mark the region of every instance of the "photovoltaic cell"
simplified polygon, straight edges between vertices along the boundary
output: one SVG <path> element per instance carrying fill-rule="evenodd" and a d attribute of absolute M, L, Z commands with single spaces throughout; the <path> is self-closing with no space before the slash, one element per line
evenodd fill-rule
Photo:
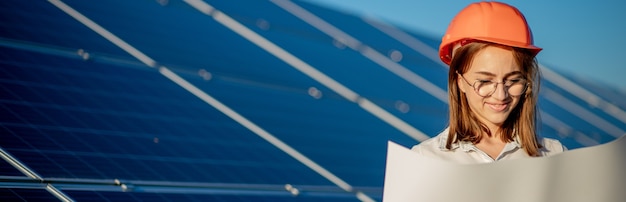
<path fill-rule="evenodd" d="M 32 189 L 12 188 L 0 188 L 0 200 L 3 201 L 58 201 L 60 200 L 49 193 L 44 189 Z"/>
<path fill-rule="evenodd" d="M 1 161 L 0 162 L 0 176 L 24 176 L 24 174 L 17 170 L 17 169 L 7 162 L 3 160 Z"/>

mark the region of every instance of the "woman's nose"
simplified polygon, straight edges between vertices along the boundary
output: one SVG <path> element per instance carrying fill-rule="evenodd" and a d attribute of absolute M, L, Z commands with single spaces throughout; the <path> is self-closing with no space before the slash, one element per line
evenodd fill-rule
<path fill-rule="evenodd" d="M 504 100 L 509 96 L 507 90 L 506 86 L 502 83 L 496 83 L 495 86 L 496 84 L 495 90 L 491 96 L 499 100 Z"/>

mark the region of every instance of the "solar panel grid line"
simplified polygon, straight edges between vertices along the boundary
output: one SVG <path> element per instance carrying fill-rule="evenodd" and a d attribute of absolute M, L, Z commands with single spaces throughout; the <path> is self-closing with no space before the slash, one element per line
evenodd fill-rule
<path fill-rule="evenodd" d="M 261 43 L 263 48 L 272 53 L 303 73 L 328 86 L 336 92 L 352 102 L 356 102 L 361 96 L 338 82 L 312 67 L 266 39 L 262 37 L 230 17 L 215 9 L 210 10 L 210 12 L 205 11 L 208 4 L 204 2 L 195 0 L 184 0 L 188 3 L 207 15 L 212 16 L 217 21 L 238 33 L 241 36 L 253 42 L 258 45 Z"/>
<path fill-rule="evenodd" d="M 4 160 L 0 160 L 0 176 L 25 176 L 24 173 L 16 168 L 7 161 L 3 159 Z M 0 129 L 4 129 L 2 128 L 0 128 Z"/>
<path fill-rule="evenodd" d="M 47 108 L 52 108 L 56 110 L 54 112 L 44 113 L 40 113 L 42 117 L 43 117 L 49 120 L 49 124 L 39 125 L 42 127 L 35 127 L 38 129 L 43 129 L 46 127 L 43 125 L 52 125 L 50 126 L 59 125 L 64 125 L 55 120 L 64 120 L 68 118 L 73 118 L 73 116 L 65 117 L 59 117 L 51 118 L 45 115 L 45 114 L 54 115 L 59 115 L 57 111 L 62 113 L 66 111 L 62 110 L 68 108 L 61 108 L 61 106 L 59 106 L 53 105 L 52 107 L 46 106 L 31 106 L 40 109 L 34 112 L 37 113 L 41 110 L 43 110 Z M 57 144 L 57 140 L 64 140 L 62 139 L 48 138 L 48 136 L 44 136 L 50 144 L 59 145 L 65 149 L 63 150 L 67 150 L 67 148 L 65 148 L 64 144 Z M 106 110 L 100 110 L 101 112 L 90 110 L 86 113 L 94 113 L 99 114 L 97 113 L 107 112 L 106 114 L 116 114 L 116 112 L 110 112 L 104 111 Z M 62 132 L 72 132 L 67 128 L 60 128 Z M 30 106 L 34 104 L 28 104 L 28 102 L 22 102 L 22 104 L 26 103 Z M 74 120 L 77 122 L 82 122 L 81 119 L 77 119 L 79 120 Z M 117 112 L 117 115 L 124 115 L 125 113 L 121 114 Z M 42 100 L 48 100 L 45 96 Z M 105 135 L 109 132 L 104 132 Z M 45 92 L 43 91 L 37 91 L 40 92 Z M 46 105 L 44 104 L 39 104 L 42 105 Z M 131 124 L 126 124 L 129 125 L 133 125 Z M 81 160 L 82 162 L 82 159 L 78 159 Z M 94 170 L 96 169 L 91 169 Z"/>
<path fill-rule="evenodd" d="M 46 113 L 39 113 L 37 109 L 32 113 L 41 114 L 40 116 L 51 121 L 45 121 L 51 124 L 39 125 L 38 124 L 37 128 L 44 128 L 48 125 L 59 125 L 59 120 L 65 121 L 66 120 L 75 119 L 74 116 L 69 115 L 65 115 L 66 112 L 79 111 L 84 111 L 85 113 L 96 114 L 115 114 L 130 117 L 134 117 L 146 119 L 159 120 L 167 120 L 167 117 L 161 117 L 161 115 L 149 116 L 133 113 L 124 113 L 112 111 L 102 110 L 95 110 L 88 108 L 82 108 L 71 107 L 53 104 L 49 104 L 42 101 L 41 103 L 36 102 L 24 101 L 17 102 L 8 100 L 10 101 L 2 101 L 3 103 L 8 104 L 16 104 L 30 106 L 34 108 L 48 111 L 48 109 L 52 109 L 56 112 L 50 114 L 55 114 L 55 119 L 46 118 Z M 115 132 L 107 131 L 103 131 L 99 134 L 110 135 L 122 135 Z M 179 122 L 181 120 L 176 120 L 176 117 L 170 117 L 171 121 L 175 122 Z M 72 128 L 64 128 L 62 127 L 57 129 L 68 130 L 72 131 Z M 80 118 L 72 121 L 75 122 L 82 122 Z M 15 114 L 15 118 L 16 117 L 20 118 L 21 114 Z M 140 134 L 149 137 L 151 134 Z M 46 92 L 44 91 L 34 91 L 37 92 Z M 134 133 L 127 135 L 136 135 Z M 6 110 L 14 111 L 10 109 Z M 63 117 L 65 118 L 58 118 Z"/>
<path fill-rule="evenodd" d="M 385 121 L 397 129 L 421 142 L 426 140 L 430 137 L 421 132 L 417 133 L 415 128 L 405 122 L 401 119 L 388 112 L 374 103 L 366 99 L 361 99 L 357 101 L 359 106 L 363 108 L 367 111 L 375 114 L 376 116 Z"/>
<path fill-rule="evenodd" d="M 408 124 L 402 120 L 392 115 L 380 107 L 333 79 L 283 49 L 254 32 L 230 17 L 202 1 L 192 0 L 185 1 L 199 10 L 199 11 L 211 16 L 217 21 L 228 27 L 242 36 L 285 62 L 339 94 L 345 98 L 357 104 L 367 111 L 411 137 L 419 141 L 422 141 L 428 138 L 424 133 Z M 371 103 L 373 104 L 362 105 L 359 103 Z"/>
<path fill-rule="evenodd" d="M 31 169 L 24 164 L 1 147 L 0 148 L 0 155 L 3 159 L 21 172 L 28 177 L 36 180 L 41 182 L 43 179 L 41 176 Z M 70 202 L 75 201 L 69 197 L 65 194 L 59 190 L 53 185 L 49 183 L 45 184 L 45 190 L 46 190 L 57 198 L 62 201 Z"/>
<path fill-rule="evenodd" d="M 367 58 L 393 73 L 403 79 L 428 93 L 432 96 L 438 99 L 444 103 L 448 102 L 447 97 L 447 93 L 426 79 L 395 62 L 379 52 L 346 33 L 317 16 L 294 3 L 286 0 L 272 0 L 271 2 L 282 8 L 290 13 L 306 22 L 324 33 L 329 35 L 338 41 L 345 41 L 347 46 L 356 51 L 359 52 Z"/>
<path fill-rule="evenodd" d="M 38 108 L 58 111 L 61 115 L 65 112 L 77 112 L 104 115 L 113 115 L 131 118 L 136 118 L 147 119 L 155 121 L 171 121 L 175 123 L 186 123 L 197 120 L 185 117 L 175 117 L 158 114 L 153 114 L 147 115 L 143 113 L 136 111 L 120 109 L 99 109 L 82 106 L 75 106 L 67 104 L 61 104 L 25 101 L 14 102 L 16 101 L 7 100 L 1 102 L 8 104 L 16 104 L 25 105 Z M 125 95 L 123 94 L 107 95 L 107 92 L 100 92 L 90 91 L 88 94 L 96 96 L 115 96 L 116 98 L 123 99 Z M 79 123 L 83 121 L 72 116 L 60 116 L 65 118 L 63 119 L 56 119 L 48 118 L 49 122 L 65 121 L 70 120 Z M 100 132 L 105 135 L 111 134 L 112 135 L 120 135 L 125 132 L 117 131 Z M 44 88 L 48 90 L 55 89 L 54 86 L 49 85 Z M 97 131 L 97 129 L 88 129 L 92 132 Z M 60 94 L 67 93 L 69 91 L 61 91 Z M 76 130 L 82 130 L 79 128 L 70 128 Z M 41 113 L 43 117 L 45 113 Z M 62 123 L 57 125 L 63 125 Z"/>
<path fill-rule="evenodd" d="M 163 66 L 159 66 L 159 72 L 176 83 L 180 85 L 209 104 L 214 104 L 218 105 L 217 109 L 220 110 L 265 139 L 323 176 L 348 192 L 353 192 L 352 187 L 325 169 L 297 151 L 254 124 L 210 96 L 169 70 Z M 61 1 L 49 0 L 49 2 L 68 14 L 109 40 L 113 40 L 112 42 L 119 46 L 132 55 L 136 57 L 150 67 L 154 67 L 156 62 L 141 52 L 100 26 Z M 367 199 L 364 201 L 375 201 L 358 191 L 355 191 L 361 199 Z"/>
<path fill-rule="evenodd" d="M 378 64 L 392 72 L 401 78 L 418 87 L 444 103 L 448 103 L 448 96 L 447 92 L 423 77 L 413 72 L 402 65 L 392 60 L 388 57 L 372 48 L 368 46 L 364 46 L 360 51 L 363 55 Z"/>
<path fill-rule="evenodd" d="M 56 159 L 59 164 L 63 165 L 67 168 L 74 170 L 80 170 L 91 171 L 95 175 L 102 176 L 106 176 L 92 164 L 86 162 L 83 158 L 80 158 L 76 152 L 67 152 L 63 153 L 64 156 L 68 156 L 68 158 L 58 159 L 53 155 L 55 150 L 52 150 L 54 148 L 61 148 L 64 150 L 69 151 L 67 147 L 63 144 L 59 144 L 57 140 L 51 137 L 44 132 L 38 131 L 40 134 L 46 134 L 45 137 L 44 141 L 48 142 L 54 146 L 49 149 L 52 151 L 48 151 L 48 149 L 42 149 L 38 148 L 38 152 L 45 153 L 53 159 Z M 76 175 L 80 175 L 77 172 Z"/>
<path fill-rule="evenodd" d="M 564 89 L 588 103 L 591 106 L 597 107 L 601 109 L 606 113 L 614 117 L 619 120 L 623 123 L 626 123 L 626 112 L 618 106 L 614 105 L 591 92 L 590 92 L 583 87 L 575 83 L 553 71 L 549 68 L 544 65 L 541 65 L 542 69 L 542 72 L 546 79 L 550 80 L 552 82 L 557 84 Z"/>
<path fill-rule="evenodd" d="M 5 201 L 59 201 L 59 199 L 57 198 L 42 187 L 42 188 L 31 189 L 29 188 L 24 188 L 8 187 L 0 190 L 0 200 Z"/>
<path fill-rule="evenodd" d="M 74 200 L 68 196 L 63 192 L 62 192 L 56 188 L 56 187 L 51 184 L 47 184 L 46 186 L 46 190 L 48 191 L 58 198 L 62 201 L 67 202 L 73 202 Z"/>
<path fill-rule="evenodd" d="M 542 110 L 538 110 L 540 111 L 541 118 L 544 124 L 548 125 L 553 128 L 557 131 L 562 134 L 573 134 L 577 136 L 573 138 L 584 146 L 592 146 L 600 144 L 600 143 L 587 135 L 578 131 L 574 131 L 572 127 Z"/>
<path fill-rule="evenodd" d="M 158 161 L 176 163 L 194 163 L 198 164 L 219 165 L 232 165 L 241 166 L 256 167 L 261 166 L 273 168 L 280 168 L 287 165 L 275 164 L 267 165 L 260 163 L 251 163 L 232 160 L 206 159 L 191 157 L 177 157 L 171 156 L 159 157 L 150 155 L 116 154 L 110 153 L 105 155 L 112 159 L 122 159 L 139 160 Z M 72 155 L 72 154 L 85 157 L 102 157 L 103 154 L 96 152 L 84 152 L 76 151 L 68 152 L 53 150 L 39 150 L 48 154 L 63 154 Z"/>
<path fill-rule="evenodd" d="M 63 56 L 68 57 L 79 57 L 76 50 L 72 50 L 59 47 L 49 46 L 51 45 L 45 46 L 40 44 L 18 40 L 0 37 L 0 46 L 10 48 L 35 51 L 36 52 L 47 53 L 47 54 Z"/>
<path fill-rule="evenodd" d="M 132 180 L 104 179 L 93 179 L 53 178 L 46 178 L 42 180 L 36 180 L 24 177 L 4 176 L 0 176 L 0 186 L 27 188 L 36 188 L 43 189 L 42 182 L 48 184 L 53 184 L 60 189 L 68 191 L 91 191 L 124 192 L 130 191 L 139 192 L 166 193 L 200 194 L 241 195 L 277 195 L 290 196 L 294 195 L 303 196 L 330 196 L 348 198 L 353 195 L 335 186 L 328 186 L 294 185 L 288 184 L 284 185 L 280 184 L 250 184 L 228 183 L 208 183 L 186 182 L 156 181 Z M 368 192 L 380 194 L 381 190 L 372 188 L 362 188 Z"/>
<path fill-rule="evenodd" d="M 18 151 L 26 153 L 37 153 L 43 155 L 47 159 L 54 163 L 56 166 L 61 167 L 67 174 L 67 170 L 61 166 L 56 161 L 52 161 L 50 155 L 44 155 L 42 148 L 50 148 L 59 147 L 55 140 L 51 139 L 47 136 L 43 137 L 48 141 L 44 141 L 44 143 L 35 145 L 30 143 L 37 143 L 42 141 L 30 141 L 26 138 L 33 138 L 36 136 L 31 136 L 30 132 L 38 134 L 46 134 L 40 130 L 44 128 L 35 127 L 37 124 L 31 123 L 21 117 L 20 115 L 24 113 L 14 112 L 14 110 L 9 109 L 13 116 L 20 118 L 24 122 L 29 123 L 24 125 L 23 129 L 34 130 L 32 131 L 16 131 L 6 128 L 13 126 L 21 124 L 3 124 L 2 128 L 14 135 L 22 142 L 32 148 L 37 150 L 33 151 L 25 149 L 14 149 L 14 151 Z M 6 162 L 11 162 L 15 167 L 19 169 L 24 173 L 34 173 L 31 168 L 26 167 L 26 165 L 18 161 L 19 165 L 14 163 L 16 162 L 8 161 Z M 31 177 L 38 179 L 41 178 L 38 174 Z M 6 155 L 10 156 L 7 151 Z M 9 160 L 12 158 L 6 158 Z M 25 170 L 22 168 L 28 168 Z M 12 159 L 18 160 L 14 158 Z M 16 134 L 22 134 L 20 135 Z"/>
<path fill-rule="evenodd" d="M 12 39 L 4 38 L 0 37 L 0 47 L 12 48 L 14 49 L 30 51 L 44 54 L 48 55 L 52 55 L 65 57 L 72 58 L 79 58 L 83 60 L 87 60 L 99 63 L 118 65 L 127 67 L 132 68 L 141 69 L 145 68 L 145 65 L 139 61 L 133 60 L 123 57 L 105 54 L 106 53 L 89 52 L 83 49 L 70 48 L 52 45 Z M 10 61 L 1 61 L 4 62 L 12 62 Z M 59 69 L 58 71 L 64 71 Z"/>
<path fill-rule="evenodd" d="M 26 149 L 12 149 L 12 153 L 22 156 L 22 160 L 27 161 L 31 161 L 30 157 L 31 158 L 35 158 L 41 160 L 35 163 L 31 163 L 29 167 L 48 169 L 55 170 L 52 172 L 45 170 L 39 170 L 47 173 L 45 174 L 62 175 L 76 177 L 75 173 L 67 174 L 71 172 L 67 171 L 71 167 L 76 167 L 76 163 L 72 164 L 66 164 L 72 166 L 68 167 L 64 166 L 66 162 L 56 161 L 54 157 L 60 157 L 54 153 L 45 153 L 50 151 L 46 149 L 41 150 L 37 149 L 30 150 Z M 19 134 L 26 135 L 33 135 L 31 134 L 23 133 L 21 130 Z M 63 160 L 71 160 L 69 157 Z M 33 170 L 38 170 L 36 169 L 30 169 Z M 43 157 L 45 159 L 40 159 Z"/>
<path fill-rule="evenodd" d="M 100 35 L 124 50 L 142 62 L 150 67 L 156 67 L 156 62 L 124 41 L 119 38 L 102 27 L 98 25 L 89 19 L 66 4 L 59 0 L 48 0 L 48 1 L 74 18 Z"/>
<path fill-rule="evenodd" d="M 626 134 L 626 132 L 623 130 L 591 112 L 568 99 L 553 91 L 545 88 L 544 93 L 546 99 L 550 100 L 555 103 L 559 103 L 558 107 L 559 106 L 563 108 L 598 128 L 599 129 L 616 138 L 620 137 Z"/>
<path fill-rule="evenodd" d="M 556 135 L 552 137 L 565 142 L 570 140 L 574 140 L 580 144 L 580 146 L 570 145 L 565 145 L 574 149 L 589 143 L 585 143 L 587 137 L 582 137 L 581 133 L 588 137 L 601 144 L 609 142 L 616 138 L 609 134 L 588 121 L 581 118 L 568 109 L 562 106 L 563 103 L 553 103 L 553 100 L 549 100 L 547 96 L 541 96 L 540 101 L 542 104 L 541 108 L 544 110 L 550 110 L 552 116 L 560 121 L 567 123 L 567 125 L 572 126 L 572 130 L 566 130 L 562 128 L 556 128 L 554 133 L 548 135 Z M 543 114 L 538 118 L 545 119 L 545 114 Z M 570 132 L 562 134 L 561 132 L 566 132 Z M 570 106 L 573 103 L 569 102 Z M 541 94 L 546 94 L 545 92 Z"/>
<path fill-rule="evenodd" d="M 59 147 L 64 149 L 62 150 L 68 150 L 68 148 L 66 148 L 65 144 L 61 144 L 56 140 L 63 140 L 61 139 L 56 139 L 51 137 L 44 132 L 40 130 L 44 129 L 40 127 L 34 127 L 38 133 L 42 134 L 46 134 L 44 137 L 47 145 L 50 145 L 50 148 L 55 148 Z M 39 110 L 34 110 L 34 112 L 39 114 L 39 116 L 41 116 L 48 120 L 50 125 L 58 125 L 58 121 L 55 120 L 63 120 L 61 119 L 55 119 L 50 117 L 44 113 Z M 91 164 L 87 163 L 81 158 L 75 158 L 81 163 L 80 165 L 85 165 L 91 169 L 85 169 L 88 170 L 92 170 L 96 171 L 100 176 L 104 175 L 98 171 L 100 170 L 94 168 Z M 16 116 L 20 116 L 25 113 L 14 112 L 15 117 Z M 73 163 L 75 164 L 68 164 L 71 165 L 78 165 L 80 164 Z M 43 148 L 37 147 L 39 151 Z M 38 94 L 36 91 L 33 93 Z M 8 109 L 12 112 L 13 110 Z M 68 131 L 63 131 L 66 132 Z"/>
<path fill-rule="evenodd" d="M 11 130 L 7 130 L 3 125 L 3 129 L 13 135 L 30 148 L 36 148 L 23 138 L 15 135 L 19 132 L 15 132 Z M 52 165 L 46 165 L 47 168 L 59 168 L 67 172 L 67 171 L 56 162 L 51 160 L 48 155 L 42 155 L 44 156 L 46 161 L 48 162 L 52 162 Z M 37 151 L 26 149 L 13 149 L 13 153 L 15 154 L 26 153 L 35 153 L 40 154 L 41 151 Z M 23 166 L 27 168 L 28 168 L 29 172 L 36 172 L 32 169 L 31 169 L 24 164 L 22 163 L 23 164 L 16 166 L 12 166 L 19 170 L 23 173 L 24 172 L 18 168 Z M 28 135 L 32 135 L 27 133 L 18 133 L 25 136 Z M 44 164 L 47 162 L 37 162 L 40 164 Z M 33 179 L 38 179 L 42 177 L 37 177 Z M 31 163 L 31 166 L 39 166 L 37 165 L 32 165 Z M 10 160 L 5 162 L 10 163 Z M 37 176 L 41 176 L 38 173 Z M 25 160 L 30 160 L 28 159 L 22 159 Z"/>
<path fill-rule="evenodd" d="M 447 65 L 440 60 L 437 50 L 427 45 L 427 44 L 416 38 L 411 36 L 405 32 L 399 29 L 394 26 L 390 25 L 379 20 L 375 20 L 365 17 L 360 18 L 368 24 L 373 27 L 388 35 L 392 38 L 406 45 L 417 52 L 425 56 L 437 64 L 447 69 Z"/>
<path fill-rule="evenodd" d="M 4 160 L 17 169 L 22 173 L 27 176 L 34 179 L 42 179 L 38 174 L 30 169 L 25 165 L 15 158 L 10 154 L 0 147 L 0 155 Z"/>
<path fill-rule="evenodd" d="M 268 132 L 220 102 L 180 77 L 167 69 L 162 67 L 160 70 L 163 74 L 204 101 L 218 109 L 225 114 L 274 145 L 321 175 L 348 192 L 354 192 L 353 187 L 321 166 L 277 138 Z M 373 200 L 366 200 L 368 201 L 374 201 Z M 360 194 L 360 191 L 356 192 Z"/>

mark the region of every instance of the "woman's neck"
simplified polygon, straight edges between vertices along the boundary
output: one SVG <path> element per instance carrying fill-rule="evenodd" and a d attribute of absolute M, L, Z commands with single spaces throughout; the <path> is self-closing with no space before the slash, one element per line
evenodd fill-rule
<path fill-rule="evenodd" d="M 485 138 L 501 138 L 502 132 L 501 127 L 500 125 L 490 124 L 485 124 L 485 126 L 489 131 L 488 133 L 484 131 L 482 132 L 484 133 L 482 136 L 483 140 Z"/>

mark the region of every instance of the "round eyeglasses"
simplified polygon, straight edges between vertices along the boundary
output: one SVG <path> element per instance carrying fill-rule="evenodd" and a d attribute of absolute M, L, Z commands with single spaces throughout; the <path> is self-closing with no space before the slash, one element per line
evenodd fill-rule
<path fill-rule="evenodd" d="M 528 84 L 527 80 L 522 78 L 518 78 L 506 80 L 502 82 L 498 82 L 491 80 L 477 80 L 472 84 L 461 74 L 457 72 L 458 75 L 469 85 L 474 88 L 475 92 L 482 97 L 487 97 L 492 95 L 496 90 L 498 84 L 503 84 L 506 91 L 510 96 L 519 96 L 523 94 L 527 88 Z"/>

